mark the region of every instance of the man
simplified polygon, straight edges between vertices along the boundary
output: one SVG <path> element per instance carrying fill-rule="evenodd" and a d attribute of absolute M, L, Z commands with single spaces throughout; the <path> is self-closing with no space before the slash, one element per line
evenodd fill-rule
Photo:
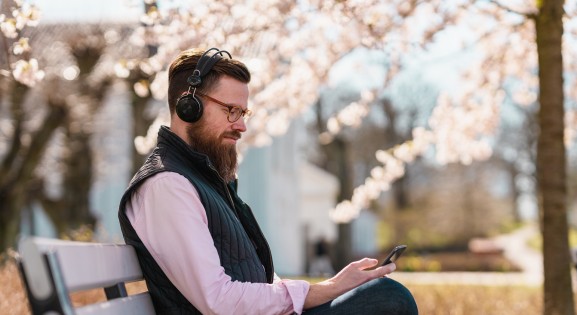
<path fill-rule="evenodd" d="M 135 247 L 157 314 L 321 314 L 417 314 L 417 308 L 411 293 L 400 284 L 385 276 L 395 270 L 394 263 L 367 271 L 377 265 L 377 260 L 367 258 L 351 263 L 331 279 L 315 284 L 300 280 L 280 280 L 274 273 L 270 249 L 249 207 L 237 196 L 235 175 L 237 168 L 236 143 L 246 129 L 245 119 L 251 113 L 247 108 L 250 74 L 245 65 L 231 58 L 227 52 L 214 48 L 205 52 L 193 50 L 184 51 L 174 60 L 169 69 L 168 99 L 171 116 L 170 127 L 161 127 L 156 148 L 132 180 L 120 202 L 119 219 L 126 243 Z"/>

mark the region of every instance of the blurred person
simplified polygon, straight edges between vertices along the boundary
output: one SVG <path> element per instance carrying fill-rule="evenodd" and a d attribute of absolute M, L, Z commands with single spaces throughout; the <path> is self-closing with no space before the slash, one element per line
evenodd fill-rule
<path fill-rule="evenodd" d="M 320 237 L 314 244 L 314 254 L 311 260 L 310 266 L 310 270 L 309 274 L 313 277 L 320 277 L 318 276 L 327 277 L 334 275 L 334 269 L 333 269 L 329 253 L 329 244 L 324 237 Z"/>
<path fill-rule="evenodd" d="M 387 277 L 395 268 L 394 264 L 376 267 L 377 259 L 365 258 L 351 263 L 329 280 L 313 284 L 300 280 L 280 279 L 274 272 L 271 250 L 250 208 L 237 195 L 237 158 L 236 143 L 247 129 L 245 120 L 251 114 L 248 105 L 250 73 L 244 64 L 232 58 L 228 52 L 213 48 L 206 51 L 190 50 L 181 52 L 169 67 L 168 101 L 171 115 L 170 127 L 162 126 L 158 134 L 157 146 L 131 181 L 120 202 L 119 219 L 125 242 L 135 247 L 157 314 L 418 314 L 417 307 L 412 294 L 401 284 Z"/>

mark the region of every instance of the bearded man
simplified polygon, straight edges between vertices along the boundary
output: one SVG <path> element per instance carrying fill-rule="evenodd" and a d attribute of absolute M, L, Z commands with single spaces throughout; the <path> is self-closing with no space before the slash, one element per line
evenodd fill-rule
<path fill-rule="evenodd" d="M 394 263 L 372 269 L 378 260 L 366 258 L 351 263 L 335 276 L 325 281 L 313 284 L 300 280 L 280 279 L 274 272 L 270 248 L 249 206 L 238 197 L 236 176 L 237 164 L 236 143 L 247 129 L 246 120 L 250 114 L 248 106 L 250 74 L 244 63 L 231 58 L 228 52 L 213 48 L 206 51 L 192 50 L 182 51 L 169 67 L 168 101 L 171 115 L 170 127 L 161 126 L 158 136 L 158 144 L 145 163 L 134 176 L 120 202 L 119 219 L 125 242 L 135 248 L 157 314 L 417 314 L 417 306 L 410 292 L 403 285 L 385 276 L 395 270 Z"/>

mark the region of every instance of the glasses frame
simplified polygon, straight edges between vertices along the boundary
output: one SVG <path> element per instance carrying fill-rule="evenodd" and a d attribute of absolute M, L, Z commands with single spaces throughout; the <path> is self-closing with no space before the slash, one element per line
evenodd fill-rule
<path fill-rule="evenodd" d="M 245 121 L 251 116 L 252 112 L 248 109 L 243 109 L 239 106 L 235 105 L 230 105 L 216 99 L 208 95 L 198 92 L 196 92 L 196 95 L 207 98 L 209 100 L 217 104 L 227 108 L 227 120 L 231 123 L 233 123 L 237 121 L 242 117 Z M 233 109 L 239 109 L 240 111 L 240 115 L 235 120 L 231 120 L 231 114 Z"/>

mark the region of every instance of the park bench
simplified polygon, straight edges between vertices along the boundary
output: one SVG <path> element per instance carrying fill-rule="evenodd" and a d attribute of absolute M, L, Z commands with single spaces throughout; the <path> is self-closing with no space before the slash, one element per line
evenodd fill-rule
<path fill-rule="evenodd" d="M 114 244 L 92 243 L 33 237 L 21 239 L 18 248 L 19 254 L 17 258 L 21 276 L 23 280 L 31 309 L 32 315 L 72 315 L 105 314 L 140 315 L 155 314 L 149 293 L 145 292 L 131 295 L 127 294 L 125 283 L 142 280 L 143 276 L 133 247 L 125 244 Z M 104 289 L 107 300 L 75 308 L 71 302 L 70 293 L 100 288 Z"/>

